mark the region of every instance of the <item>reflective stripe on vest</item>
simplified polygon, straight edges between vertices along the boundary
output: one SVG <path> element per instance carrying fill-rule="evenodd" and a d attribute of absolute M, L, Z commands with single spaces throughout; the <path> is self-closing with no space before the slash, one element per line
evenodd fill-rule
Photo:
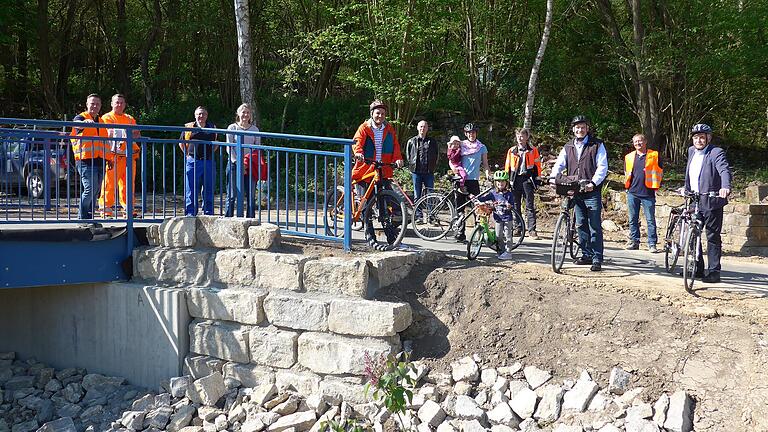
<path fill-rule="evenodd" d="M 75 160 L 91 159 L 98 158 L 103 158 L 105 153 L 106 145 L 105 140 L 89 140 L 81 138 L 71 138 L 73 152 Z M 107 128 L 82 127 L 84 128 L 73 128 L 70 136 L 83 137 L 107 137 Z M 84 112 L 79 115 L 86 119 L 93 120 L 93 118 L 88 112 Z"/>
<path fill-rule="evenodd" d="M 650 189 L 659 189 L 662 181 L 663 171 L 658 163 L 658 152 L 653 150 L 647 150 L 644 170 L 645 174 L 644 185 Z M 633 169 L 636 152 L 635 150 L 625 156 L 625 188 L 629 188 L 631 184 L 631 176 Z"/>

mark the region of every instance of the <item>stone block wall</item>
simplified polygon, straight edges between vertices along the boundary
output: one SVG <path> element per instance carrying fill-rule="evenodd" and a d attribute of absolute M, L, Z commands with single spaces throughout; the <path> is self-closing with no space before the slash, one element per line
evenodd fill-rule
<path fill-rule="evenodd" d="M 216 371 L 249 387 L 269 383 L 283 389 L 290 388 L 307 395 L 318 392 L 359 402 L 364 399 L 361 388 L 366 356 L 374 358 L 401 350 L 400 333 L 413 321 L 409 304 L 370 300 L 377 290 L 406 278 L 414 266 L 437 257 L 434 253 L 391 252 L 337 257 L 321 257 L 279 252 L 280 230 L 274 225 L 259 225 L 250 219 L 208 217 L 188 218 L 172 218 L 149 230 L 150 246 L 134 250 L 134 278 L 162 285 L 182 286 L 185 290 L 189 314 L 193 319 L 189 326 L 189 354 L 185 361 L 185 372 L 198 379 Z"/>

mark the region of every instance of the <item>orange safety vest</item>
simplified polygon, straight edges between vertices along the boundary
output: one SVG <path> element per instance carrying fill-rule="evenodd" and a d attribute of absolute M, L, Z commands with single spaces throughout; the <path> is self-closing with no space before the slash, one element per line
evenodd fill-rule
<path fill-rule="evenodd" d="M 110 112 L 102 116 L 100 120 L 104 123 L 113 124 L 123 124 L 136 125 L 135 119 L 131 116 L 127 114 L 118 115 L 111 110 Z M 107 149 L 105 153 L 108 158 L 112 155 L 126 157 L 126 141 L 113 140 L 105 148 Z M 114 138 L 125 138 L 127 130 L 120 128 L 108 129 L 111 133 L 109 135 Z M 132 159 L 138 159 L 140 155 L 140 147 L 136 142 L 132 142 Z"/>
<path fill-rule="evenodd" d="M 661 185 L 663 171 L 659 164 L 658 153 L 657 151 L 648 149 L 646 153 L 645 168 L 644 167 L 645 175 L 645 186 L 650 189 L 659 189 Z M 633 151 L 625 156 L 625 188 L 629 189 L 631 182 L 631 176 L 632 174 L 636 151 Z"/>
<path fill-rule="evenodd" d="M 530 171 L 536 166 L 538 175 L 541 176 L 542 173 L 541 168 L 541 158 L 537 147 L 531 146 L 529 150 L 525 154 L 525 159 L 526 169 Z M 518 168 L 519 155 L 513 150 L 517 149 L 517 145 L 513 145 L 507 152 L 504 171 L 511 172 L 517 168 Z"/>
<path fill-rule="evenodd" d="M 73 152 L 75 160 L 82 160 L 99 158 L 103 158 L 105 154 L 106 144 L 105 140 L 88 140 L 81 138 L 71 138 Z M 76 137 L 107 137 L 107 128 L 84 127 L 82 128 L 73 128 L 71 132 L 71 136 Z M 89 120 L 94 120 L 92 116 L 87 112 L 83 112 L 79 115 Z M 99 119 L 98 123 L 104 123 Z"/>

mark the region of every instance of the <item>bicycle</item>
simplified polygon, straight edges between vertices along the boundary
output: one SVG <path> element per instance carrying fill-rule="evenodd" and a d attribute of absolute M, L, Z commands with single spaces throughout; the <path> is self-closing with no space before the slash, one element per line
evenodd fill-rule
<path fill-rule="evenodd" d="M 439 240 L 447 235 L 449 231 L 457 232 L 460 226 L 471 216 L 475 215 L 475 211 L 466 212 L 462 217 L 458 217 L 457 212 L 462 211 L 474 202 L 471 199 L 457 208 L 453 205 L 458 194 L 469 195 L 461 191 L 460 178 L 454 177 L 452 181 L 453 188 L 447 193 L 432 192 L 422 196 L 414 205 L 414 210 L 412 216 L 412 227 L 417 236 L 424 240 L 431 241 Z M 520 227 L 520 235 L 515 238 L 511 245 L 512 249 L 518 247 L 524 239 L 526 230 L 524 220 L 516 210 L 512 207 L 513 220 L 518 221 L 515 225 Z M 491 191 L 492 186 L 478 193 L 479 197 Z"/>
<path fill-rule="evenodd" d="M 565 259 L 566 251 L 569 251 L 571 257 L 575 259 L 581 251 L 575 224 L 574 206 L 573 197 L 576 192 L 584 192 L 586 186 L 591 181 L 587 180 L 573 181 L 562 182 L 556 179 L 556 194 L 563 196 L 563 200 L 561 204 L 561 212 L 556 223 L 553 235 L 551 251 L 551 262 L 552 270 L 556 273 L 560 273 L 562 267 Z"/>
<path fill-rule="evenodd" d="M 498 253 L 502 251 L 502 245 L 494 230 L 490 228 L 490 217 L 495 207 L 503 207 L 504 210 L 514 210 L 510 203 L 501 203 L 496 202 L 492 203 L 476 203 L 473 211 L 477 214 L 478 220 L 477 224 L 470 237 L 467 247 L 467 256 L 470 261 L 476 259 L 483 245 L 485 245 L 494 251 Z"/>
<path fill-rule="evenodd" d="M 387 189 L 381 170 L 385 166 L 400 168 L 394 163 L 383 163 L 366 159 L 365 162 L 374 166 L 373 170 L 365 175 L 359 180 L 353 181 L 351 186 L 352 194 L 352 202 L 351 223 L 354 229 L 365 229 L 366 239 L 372 247 L 378 250 L 391 250 L 397 248 L 401 242 L 406 230 L 405 217 L 407 215 L 405 205 L 396 192 Z M 325 229 L 327 235 L 338 237 L 343 236 L 344 208 L 344 194 L 343 187 L 337 186 L 326 191 L 326 206 L 324 214 Z M 365 192 L 362 197 L 354 192 L 356 185 L 361 183 L 369 183 Z M 383 243 L 378 241 L 378 237 L 383 234 L 387 240 Z"/>
<path fill-rule="evenodd" d="M 704 228 L 704 221 L 699 211 L 700 196 L 717 197 L 718 192 L 708 192 L 704 193 L 692 192 L 685 192 L 686 202 L 686 206 L 680 217 L 686 219 L 687 228 L 684 242 L 682 244 L 684 248 L 684 256 L 683 275 L 684 285 L 687 292 L 693 293 L 693 288 L 695 277 L 697 263 L 703 261 L 701 235 Z"/>

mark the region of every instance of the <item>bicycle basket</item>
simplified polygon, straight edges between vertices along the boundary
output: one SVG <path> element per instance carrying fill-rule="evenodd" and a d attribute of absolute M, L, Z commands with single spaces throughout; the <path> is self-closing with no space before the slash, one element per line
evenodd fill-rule
<path fill-rule="evenodd" d="M 475 209 L 477 215 L 486 217 L 490 216 L 493 212 L 493 206 L 489 204 L 485 203 L 478 203 L 480 204 L 476 204 Z"/>
<path fill-rule="evenodd" d="M 579 181 L 572 181 L 564 182 L 556 181 L 555 188 L 557 194 L 563 196 L 568 195 L 572 191 L 579 191 Z"/>

